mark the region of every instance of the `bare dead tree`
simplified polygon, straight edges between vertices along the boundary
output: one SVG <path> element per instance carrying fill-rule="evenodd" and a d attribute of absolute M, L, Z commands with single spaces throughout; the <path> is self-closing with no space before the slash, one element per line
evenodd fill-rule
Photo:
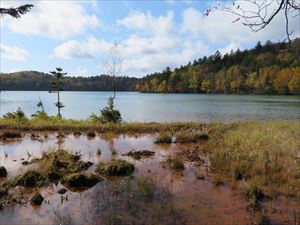
<path fill-rule="evenodd" d="M 115 41 L 114 41 L 110 50 L 110 60 L 106 63 L 107 73 L 111 76 L 112 82 L 113 95 L 112 100 L 114 100 L 116 96 L 115 83 L 115 76 L 121 75 L 120 74 L 122 70 L 122 62 L 119 56 L 119 52 L 120 54 L 118 43 Z"/>
<path fill-rule="evenodd" d="M 31 9 L 34 5 L 30 4 L 24 4 L 26 5 L 22 5 L 18 7 L 2 8 L 0 8 L 0 16 L 8 15 L 12 17 L 17 18 L 17 19 L 21 17 L 21 15 L 23 15 L 30 11 Z"/>
<path fill-rule="evenodd" d="M 220 1 L 218 5 L 214 7 L 215 9 L 227 12 L 237 16 L 237 17 L 233 22 L 241 21 L 242 24 L 250 28 L 252 31 L 257 32 L 263 29 L 270 24 L 279 13 L 283 12 L 285 16 L 285 26 L 286 38 L 289 42 L 291 41 L 290 37 L 293 32 L 294 31 L 290 31 L 289 25 L 289 21 L 290 17 L 299 17 L 299 23 L 300 21 L 300 0 L 244 0 L 243 3 L 250 3 L 252 9 L 248 9 L 247 8 L 239 4 L 238 1 L 235 1 L 229 5 L 225 0 L 224 1 Z M 208 16 L 210 12 L 208 9 L 204 15 Z M 276 4 L 274 10 L 272 4 Z"/>

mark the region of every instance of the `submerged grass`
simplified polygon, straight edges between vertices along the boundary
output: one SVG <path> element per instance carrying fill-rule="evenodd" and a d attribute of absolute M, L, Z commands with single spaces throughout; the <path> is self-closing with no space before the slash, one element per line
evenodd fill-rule
<path fill-rule="evenodd" d="M 183 213 L 176 208 L 173 202 L 173 196 L 168 189 L 157 185 L 151 178 L 132 177 L 128 177 L 123 179 L 118 179 L 111 182 L 105 182 L 103 186 L 95 192 L 90 212 L 94 212 L 91 221 L 87 224 L 98 225 L 104 224 L 107 225 L 119 224 L 128 225 L 136 224 L 153 225 L 184 225 Z"/>

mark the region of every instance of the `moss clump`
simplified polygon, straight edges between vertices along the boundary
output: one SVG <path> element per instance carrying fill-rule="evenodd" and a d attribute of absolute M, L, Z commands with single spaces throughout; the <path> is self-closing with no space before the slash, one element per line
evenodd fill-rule
<path fill-rule="evenodd" d="M 264 214 L 261 214 L 258 219 L 258 220 L 257 224 L 260 225 L 272 225 L 273 224 L 269 218 Z"/>
<path fill-rule="evenodd" d="M 56 192 L 62 195 L 66 193 L 67 191 L 67 189 L 66 188 L 62 188 L 60 189 Z"/>
<path fill-rule="evenodd" d="M 0 186 L 0 197 L 5 196 L 8 194 L 8 189 L 5 187 Z"/>
<path fill-rule="evenodd" d="M 176 135 L 176 139 L 175 142 L 178 143 L 182 144 L 193 143 L 201 141 L 207 141 L 208 139 L 208 135 L 206 134 L 200 134 L 196 132 L 193 132 L 185 131 Z"/>
<path fill-rule="evenodd" d="M 96 137 L 96 133 L 92 131 L 91 131 L 87 133 L 87 137 L 91 139 L 91 138 L 95 138 Z"/>
<path fill-rule="evenodd" d="M 63 182 L 67 187 L 74 188 L 89 188 L 93 186 L 102 180 L 97 176 L 91 173 L 74 173 L 70 175 L 69 175 L 64 178 Z"/>
<path fill-rule="evenodd" d="M 177 170 L 184 170 L 185 166 L 184 168 L 184 164 L 183 161 L 179 158 L 171 158 L 166 161 L 166 162 L 170 169 Z"/>
<path fill-rule="evenodd" d="M 134 169 L 134 165 L 123 160 L 114 160 L 109 162 L 103 163 L 99 163 L 96 167 L 96 172 L 101 175 L 108 176 L 127 176 L 133 173 L 135 168 Z"/>
<path fill-rule="evenodd" d="M 26 166 L 30 164 L 28 161 L 23 161 L 21 164 L 24 166 Z"/>
<path fill-rule="evenodd" d="M 20 133 L 19 132 L 11 131 L 7 131 L 5 132 L 0 135 L 0 139 L 5 139 L 3 140 L 7 139 L 20 138 L 22 137 Z"/>
<path fill-rule="evenodd" d="M 82 133 L 78 131 L 76 131 L 72 134 L 75 136 L 79 136 L 83 134 Z"/>
<path fill-rule="evenodd" d="M 154 155 L 156 153 L 153 151 L 144 150 L 138 151 L 133 150 L 131 151 L 130 151 L 126 154 L 123 155 L 134 157 L 133 158 L 138 160 L 144 157 L 149 157 Z"/>
<path fill-rule="evenodd" d="M 44 200 L 43 196 L 38 192 L 34 194 L 30 201 L 32 205 L 37 205 L 37 206 L 41 205 Z"/>
<path fill-rule="evenodd" d="M 4 166 L 0 166 L 0 177 L 7 177 L 7 171 L 5 167 Z"/>
<path fill-rule="evenodd" d="M 101 154 L 101 149 L 99 147 L 96 152 L 96 153 L 99 157 Z"/>
<path fill-rule="evenodd" d="M 172 143 L 172 139 L 171 135 L 170 135 L 167 133 L 160 133 L 158 137 L 156 138 L 155 143 Z"/>
<path fill-rule="evenodd" d="M 81 155 L 77 154 L 72 154 L 69 152 L 65 150 L 61 149 L 57 150 L 53 150 L 48 152 L 49 153 L 44 154 L 42 158 L 36 161 L 39 165 L 40 167 L 45 173 L 49 179 L 50 180 L 57 180 L 63 177 L 68 174 L 78 172 L 80 172 L 89 168 L 93 163 L 91 162 L 85 162 L 81 160 Z"/>
<path fill-rule="evenodd" d="M 16 177 L 13 182 L 13 186 L 17 186 L 18 185 L 26 187 L 39 187 L 43 185 L 47 182 L 47 178 L 39 171 L 35 170 L 29 170 L 23 174 Z"/>
<path fill-rule="evenodd" d="M 219 174 L 215 174 L 213 177 L 213 183 L 215 186 L 219 186 L 224 185 L 224 177 Z"/>

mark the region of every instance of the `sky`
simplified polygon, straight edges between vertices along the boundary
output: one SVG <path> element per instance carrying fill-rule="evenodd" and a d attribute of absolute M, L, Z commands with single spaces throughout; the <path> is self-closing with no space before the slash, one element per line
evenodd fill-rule
<path fill-rule="evenodd" d="M 56 67 L 60 67 L 71 76 L 93 76 L 107 73 L 107 65 L 110 61 L 110 50 L 114 41 L 118 42 L 118 57 L 123 68 L 118 75 L 141 77 L 152 72 L 161 71 L 168 66 L 173 69 L 201 57 L 213 54 L 218 50 L 223 54 L 232 50 L 253 48 L 259 40 L 264 43 L 268 40 L 275 42 L 284 40 L 286 36 L 284 28 L 285 24 L 284 15 L 280 14 L 264 29 L 258 32 L 253 32 L 239 21 L 233 23 L 237 16 L 218 10 L 214 10 L 213 6 L 218 3 L 214 1 L 171 0 L 161 1 L 157 0 L 149 1 L 128 0 L 124 1 L 108 0 L 104 1 L 86 0 L 77 1 L 67 0 L 49 0 L 23 1 L 1 0 L 0 7 L 16 6 L 31 2 L 34 6 L 31 11 L 19 19 L 15 19 L 7 16 L 0 17 L 0 72 L 12 72 L 30 70 L 45 72 L 53 71 Z M 294 30 L 291 38 L 300 37 L 300 17 L 290 17 L 290 30 Z M 228 7 L 235 7 L 239 4 L 244 5 L 246 1 L 236 1 L 235 5 L 227 1 Z M 276 7 L 276 0 L 270 7 L 269 13 Z M 204 15 L 207 9 L 212 9 L 208 16 Z M 253 6 L 243 5 L 249 9 Z"/>

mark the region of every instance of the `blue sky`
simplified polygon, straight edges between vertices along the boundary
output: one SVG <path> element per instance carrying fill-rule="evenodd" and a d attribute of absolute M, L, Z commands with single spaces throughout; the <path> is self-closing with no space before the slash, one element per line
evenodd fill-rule
<path fill-rule="evenodd" d="M 211 1 L 170 0 L 164 1 L 97 1 L 89 0 L 83 1 L 61 0 L 21 1 L 1 0 L 1 7 L 15 6 L 31 2 L 36 6 L 19 20 L 7 17 L 1 17 L 1 33 L 0 72 L 9 72 L 27 70 L 35 70 L 45 72 L 52 70 L 56 67 L 61 67 L 72 76 L 89 76 L 107 73 L 106 63 L 109 59 L 109 52 L 113 42 L 117 40 L 119 47 L 119 57 L 122 63 L 122 70 L 119 75 L 133 76 L 140 77 L 152 72 L 159 71 L 168 66 L 172 68 L 183 65 L 200 57 L 212 54 L 218 50 L 224 53 L 238 48 L 243 49 L 253 47 L 260 39 L 263 43 L 267 40 L 276 41 L 285 39 L 284 20 L 283 15 L 279 15 L 267 28 L 257 33 L 253 33 L 239 22 L 232 23 L 236 18 L 236 16 L 214 9 L 208 16 L 203 15 L 207 9 L 217 2 Z M 291 18 L 290 27 L 294 31 L 293 37 L 299 36 L 299 18 Z M 246 4 L 242 1 L 237 4 Z"/>

